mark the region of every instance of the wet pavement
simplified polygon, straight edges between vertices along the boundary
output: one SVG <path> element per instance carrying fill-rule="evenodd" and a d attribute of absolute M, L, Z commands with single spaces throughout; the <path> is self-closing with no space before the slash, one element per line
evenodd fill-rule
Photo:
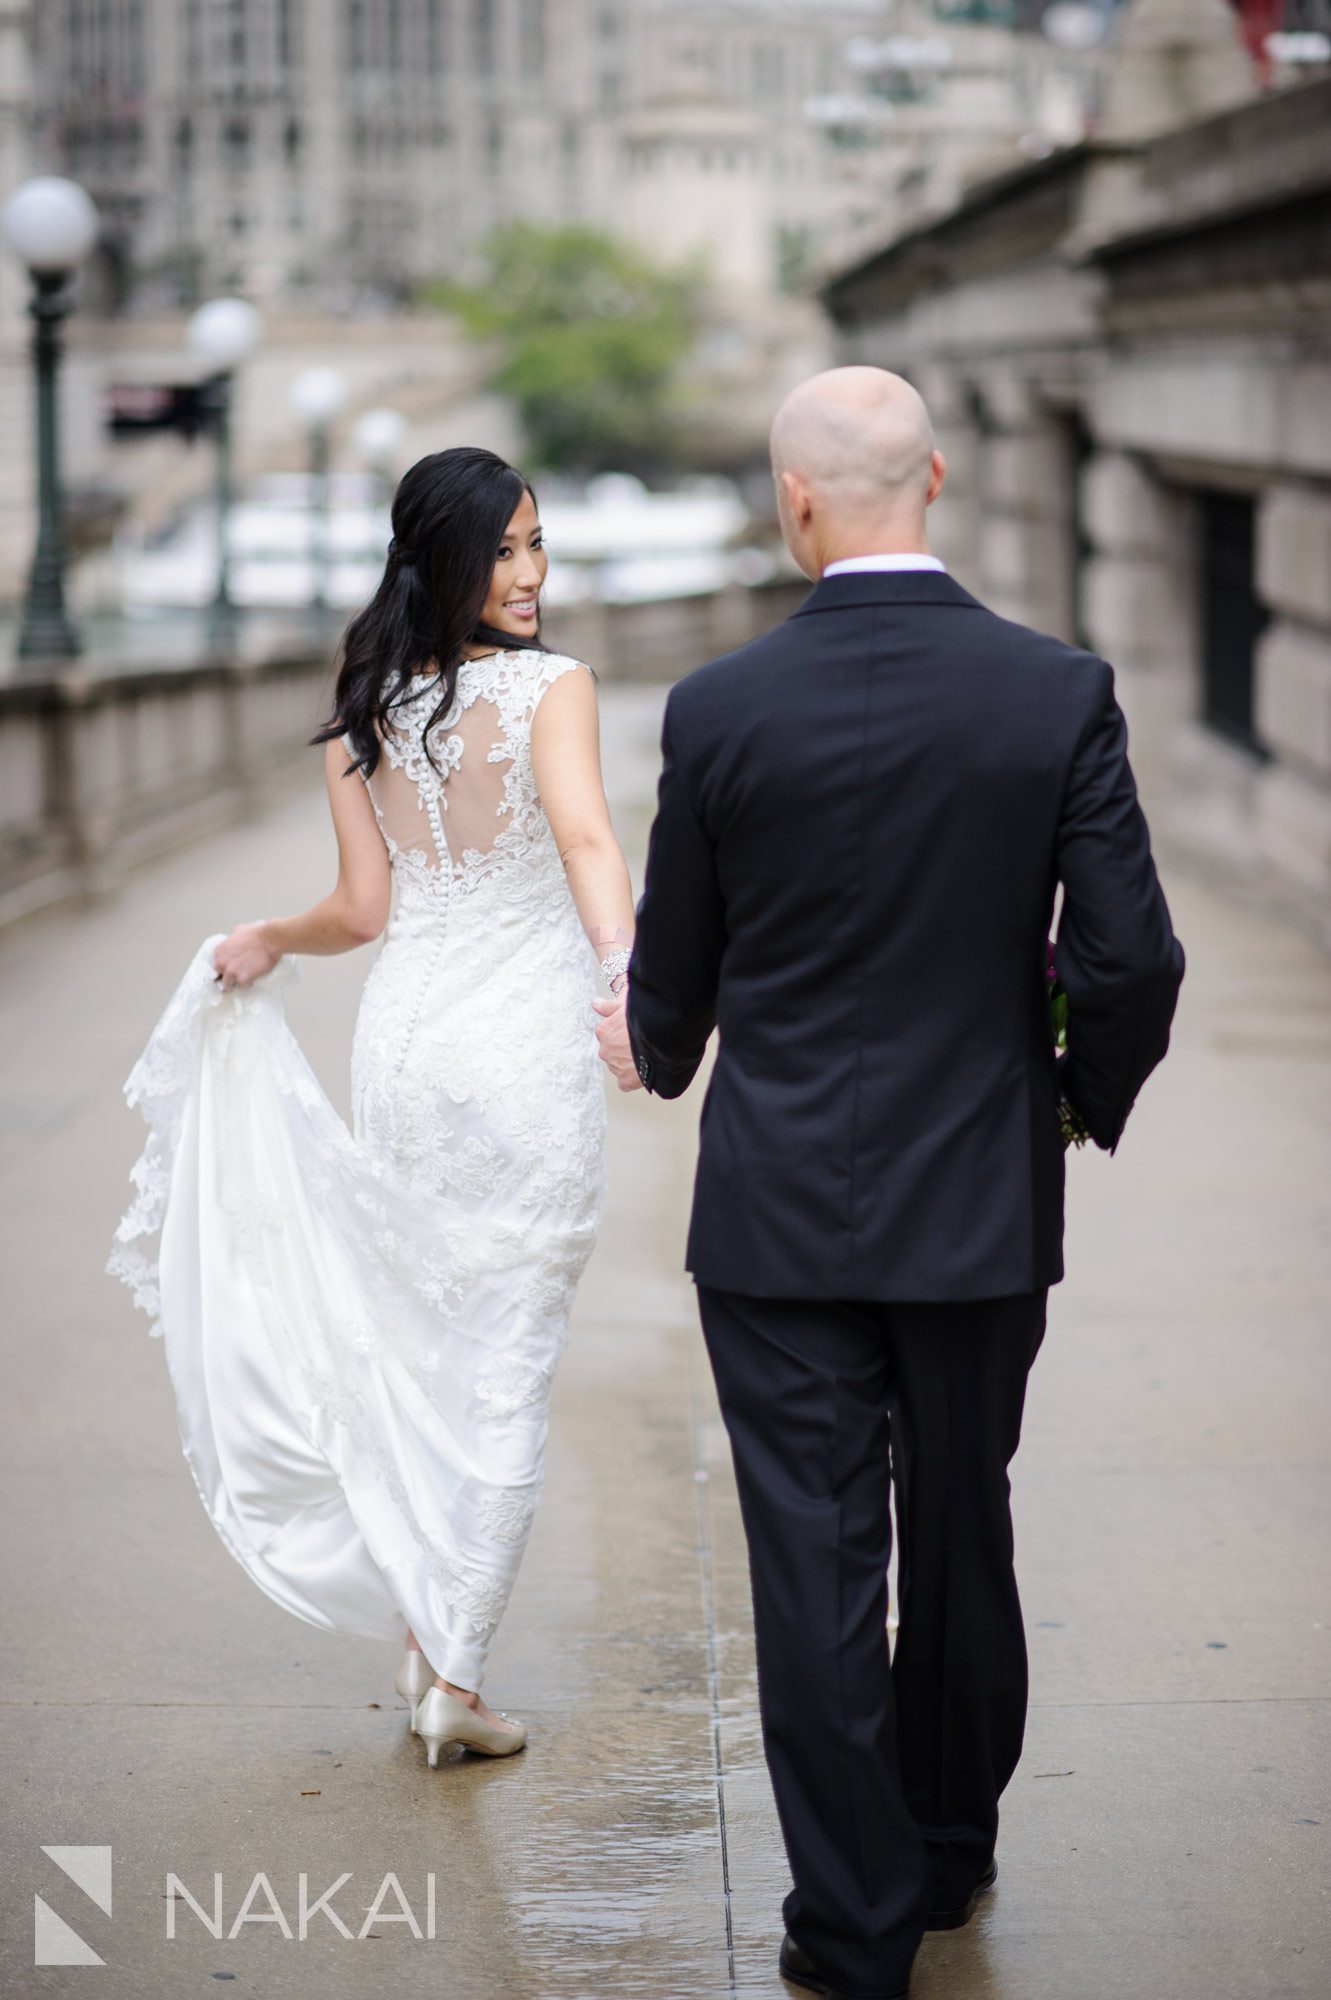
<path fill-rule="evenodd" d="M 786 1873 L 758 1743 L 744 1553 L 726 1450 L 681 1260 L 697 1105 L 612 1096 L 611 1202 L 556 1390 L 545 1503 L 485 1682 L 489 1698 L 530 1721 L 531 1747 L 513 1761 L 456 1760 L 430 1773 L 391 1688 L 394 1657 L 298 1623 L 258 1593 L 214 1536 L 180 1455 L 162 1350 L 102 1267 L 140 1137 L 118 1087 L 196 943 L 212 929 L 312 899 L 331 873 L 321 796 L 291 783 L 261 820 L 140 872 L 113 905 L 34 920 L 3 943 L 5 1343 L 4 1902 L 0 1990 L 27 1995 L 172 1996 L 224 1990 L 297 1999 L 716 2000 L 784 1992 L 774 1970 Z M 1191 963 L 1171 1059 L 1148 1088 L 1118 1155 L 1073 1161 L 1068 1281 L 1055 1292 L 1013 1485 L 1034 1687 L 1026 1754 L 1005 1800 L 998 1889 L 967 1930 L 925 1942 L 911 1989 L 917 2000 L 1319 2000 L 1329 1994 L 1328 1333 L 1331 1329 L 1331 966 L 1295 935 L 1170 869 L 1166 883 Z M 658 693 L 608 686 L 603 692 L 610 787 L 637 875 L 655 772 Z M 343 1106 L 350 1026 L 368 955 L 307 964 L 290 1004 L 295 1030 Z M 105 1961 L 103 1967 L 34 1965 L 34 1895 Z M 109 1915 L 41 1848 L 111 1845 L 115 1893 Z M 317 1910 L 299 1937 L 301 1875 L 310 1904 L 346 1874 L 331 1903 L 350 1937 Z"/>

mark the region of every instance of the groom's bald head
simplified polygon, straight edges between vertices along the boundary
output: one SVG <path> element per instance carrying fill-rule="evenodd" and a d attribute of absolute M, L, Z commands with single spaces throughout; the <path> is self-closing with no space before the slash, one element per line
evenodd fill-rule
<path fill-rule="evenodd" d="M 936 452 L 931 422 L 921 396 L 905 379 L 881 368 L 853 366 L 826 371 L 801 384 L 783 403 L 772 426 L 771 449 L 783 527 L 797 560 L 813 575 L 839 554 L 867 554 L 923 546 L 925 509 L 942 484 L 943 462 Z"/>
<path fill-rule="evenodd" d="M 879 368 L 855 366 L 829 370 L 799 385 L 780 408 L 771 431 L 772 458 L 775 472 L 790 471 L 855 509 L 871 507 L 917 484 L 923 501 L 934 444 L 931 421 L 919 393 L 901 377 Z"/>

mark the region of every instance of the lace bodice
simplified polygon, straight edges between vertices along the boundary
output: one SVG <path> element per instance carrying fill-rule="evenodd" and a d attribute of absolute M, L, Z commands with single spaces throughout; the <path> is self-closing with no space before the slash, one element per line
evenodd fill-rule
<path fill-rule="evenodd" d="M 564 672 L 589 670 L 571 657 L 545 651 L 498 652 L 461 664 L 453 704 L 425 741 L 425 728 L 440 698 L 436 676 L 415 675 L 384 737 L 384 755 L 367 785 L 390 855 L 400 903 L 446 917 L 455 896 L 471 894 L 483 885 L 500 886 L 507 901 L 520 900 L 563 886 L 563 871 L 534 780 L 530 753 L 531 723 L 543 694 Z"/>

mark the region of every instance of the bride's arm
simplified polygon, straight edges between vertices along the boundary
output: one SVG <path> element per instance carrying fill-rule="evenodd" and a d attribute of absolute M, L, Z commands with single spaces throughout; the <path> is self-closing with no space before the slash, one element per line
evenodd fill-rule
<path fill-rule="evenodd" d="M 391 872 L 387 849 L 365 784 L 355 772 L 345 777 L 347 754 L 344 744 L 335 738 L 326 745 L 326 780 L 338 851 L 338 879 L 332 892 L 300 915 L 241 924 L 215 950 L 214 964 L 223 987 L 246 986 L 272 969 L 284 953 L 328 955 L 348 951 L 379 936 L 387 922 L 391 893 Z"/>
<path fill-rule="evenodd" d="M 544 691 L 532 722 L 531 743 L 532 770 L 541 802 L 555 839 L 582 924 L 600 962 L 612 961 L 609 976 L 613 989 L 623 989 L 622 969 L 633 941 L 634 912 L 629 872 L 612 826 L 601 770 L 598 710 L 594 683 L 589 671 L 567 671 Z"/>

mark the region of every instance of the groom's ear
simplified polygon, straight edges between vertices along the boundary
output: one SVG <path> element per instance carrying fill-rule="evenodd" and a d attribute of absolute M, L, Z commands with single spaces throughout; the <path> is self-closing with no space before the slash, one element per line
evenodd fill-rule
<path fill-rule="evenodd" d="M 802 530 L 807 529 L 811 519 L 813 508 L 811 492 L 806 482 L 788 468 L 778 475 L 778 482 L 784 492 L 786 500 L 796 525 Z"/>
<path fill-rule="evenodd" d="M 926 506 L 931 505 L 941 492 L 945 481 L 947 468 L 945 457 L 941 452 L 935 449 L 931 458 L 930 478 L 925 501 Z"/>

